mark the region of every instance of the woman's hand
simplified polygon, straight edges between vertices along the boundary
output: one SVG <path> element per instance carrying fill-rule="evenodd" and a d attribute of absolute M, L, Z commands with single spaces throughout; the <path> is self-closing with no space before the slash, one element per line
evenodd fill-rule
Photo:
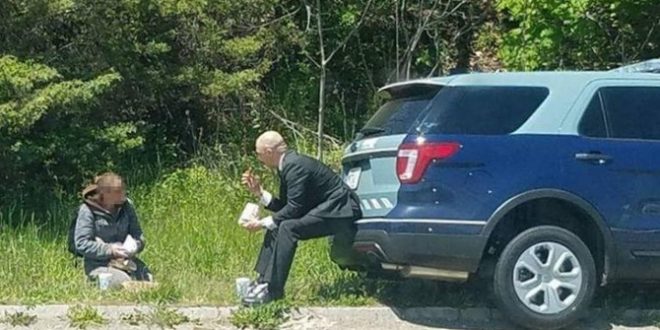
<path fill-rule="evenodd" d="M 121 258 L 128 259 L 130 256 L 128 252 L 119 244 L 112 244 L 110 245 L 112 257 L 115 258 Z"/>

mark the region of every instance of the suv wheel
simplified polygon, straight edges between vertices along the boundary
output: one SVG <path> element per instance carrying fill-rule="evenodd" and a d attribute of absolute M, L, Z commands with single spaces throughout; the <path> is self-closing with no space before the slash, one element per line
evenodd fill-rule
<path fill-rule="evenodd" d="M 557 329 L 576 321 L 589 306 L 595 290 L 596 274 L 594 262 L 589 250 L 579 237 L 567 230 L 553 226 L 539 226 L 527 230 L 518 235 L 506 246 L 495 268 L 494 277 L 494 292 L 500 309 L 515 322 L 529 328 Z"/>

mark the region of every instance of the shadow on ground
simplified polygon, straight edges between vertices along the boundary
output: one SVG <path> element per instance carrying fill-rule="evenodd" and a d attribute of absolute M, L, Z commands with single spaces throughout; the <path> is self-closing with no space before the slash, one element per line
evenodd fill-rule
<path fill-rule="evenodd" d="M 435 318 L 427 313 L 410 313 L 409 309 L 415 307 L 448 307 L 462 310 L 478 308 L 485 309 L 496 309 L 494 297 L 489 283 L 485 281 L 470 281 L 466 283 L 450 283 L 426 280 L 411 279 L 393 280 L 378 280 L 356 275 L 338 278 L 335 282 L 321 286 L 317 294 L 323 301 L 341 301 L 344 295 L 369 297 L 390 308 L 401 320 L 422 326 L 453 329 L 517 329 L 504 319 L 495 317 L 489 313 L 486 320 L 472 324 L 467 321 L 452 321 Z M 653 327 L 660 326 L 660 292 L 660 284 L 611 284 L 604 288 L 598 288 L 590 312 L 578 323 L 569 329 L 606 330 L 622 327 Z"/>

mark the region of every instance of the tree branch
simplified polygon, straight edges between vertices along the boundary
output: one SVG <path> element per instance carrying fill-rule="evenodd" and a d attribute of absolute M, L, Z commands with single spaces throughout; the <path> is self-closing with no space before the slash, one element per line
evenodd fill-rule
<path fill-rule="evenodd" d="M 371 71 L 367 65 L 367 61 L 365 56 L 364 53 L 361 40 L 359 33 L 357 36 L 358 46 L 359 51 L 362 61 L 362 65 L 364 66 L 366 77 L 367 75 L 368 79 L 370 85 L 372 91 L 378 90 L 374 82 L 372 69 Z"/>
<path fill-rule="evenodd" d="M 405 51 L 404 56 L 406 75 L 406 80 L 410 78 L 410 73 L 412 58 L 412 54 L 416 48 L 424 30 L 428 24 L 430 18 L 437 7 L 441 0 L 438 0 L 434 2 L 432 7 L 429 11 L 428 15 L 420 19 L 415 33 L 410 42 L 407 46 L 406 53 Z M 418 15 L 421 17 L 423 14 L 423 5 L 420 1 L 420 6 Z"/>
<path fill-rule="evenodd" d="M 305 31 L 306 32 L 310 30 L 311 20 L 312 13 L 311 12 L 311 7 L 307 4 L 305 4 L 306 11 L 307 15 L 307 21 Z"/>
<path fill-rule="evenodd" d="M 318 133 L 315 131 L 306 127 L 303 125 L 290 120 L 278 114 L 272 110 L 268 110 L 271 115 L 272 115 L 290 129 L 296 133 L 302 136 L 302 132 L 305 132 L 313 134 L 318 137 Z M 331 136 L 327 134 L 323 134 L 323 138 L 325 139 L 334 145 L 339 146 L 342 144 L 341 140 L 335 137 Z"/>
<path fill-rule="evenodd" d="M 282 16 L 275 18 L 272 20 L 268 22 L 259 25 L 253 26 L 242 26 L 242 27 L 245 31 L 249 31 L 254 30 L 270 25 L 274 24 L 289 17 L 293 16 L 299 12 L 301 8 L 297 8 L 297 9 Z"/>
<path fill-rule="evenodd" d="M 358 22 L 353 28 L 350 32 L 342 41 L 330 54 L 327 59 L 325 59 L 323 64 L 327 64 L 341 48 L 343 48 L 348 41 L 352 36 L 354 34 L 355 34 L 364 21 L 364 20 L 369 9 L 373 1 L 374 0 L 369 0 L 369 1 L 366 5 L 361 14 L 361 16 Z"/>
<path fill-rule="evenodd" d="M 309 60 L 316 66 L 319 68 L 321 68 L 321 66 L 315 59 L 310 56 L 308 52 L 304 51 L 303 52 L 303 53 L 307 58 Z"/>
<path fill-rule="evenodd" d="M 400 50 L 399 39 L 399 15 L 398 0 L 395 0 L 395 34 L 395 46 L 396 52 L 395 56 L 396 60 L 396 81 L 398 82 L 400 78 L 400 65 L 399 54 Z"/>
<path fill-rule="evenodd" d="M 321 67 L 325 67 L 326 61 L 324 45 L 324 41 L 322 29 L 321 11 L 320 0 L 316 0 L 317 18 L 317 28 L 319 39 L 319 44 L 321 55 L 321 60 L 320 64 Z"/>
<path fill-rule="evenodd" d="M 660 21 L 660 19 L 653 24 L 649 30 L 645 39 L 640 45 L 636 52 L 635 56 L 633 57 L 638 58 L 641 53 L 650 39 L 655 29 Z"/>

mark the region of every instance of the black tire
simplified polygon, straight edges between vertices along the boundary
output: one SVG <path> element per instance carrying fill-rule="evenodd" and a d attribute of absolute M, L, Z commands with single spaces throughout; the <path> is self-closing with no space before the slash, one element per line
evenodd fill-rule
<path fill-rule="evenodd" d="M 553 226 L 540 226 L 526 230 L 515 237 L 504 249 L 495 268 L 493 280 L 493 290 L 498 306 L 505 316 L 509 318 L 514 322 L 524 327 L 534 329 L 558 329 L 569 325 L 579 319 L 589 307 L 594 294 L 596 283 L 596 272 L 593 258 L 589 250 L 579 237 L 565 229 Z M 580 290 L 575 294 L 575 300 L 563 310 L 550 314 L 544 314 L 536 311 L 529 307 L 518 297 L 514 284 L 514 269 L 523 252 L 535 245 L 543 242 L 558 243 L 572 252 L 580 266 L 582 274 Z"/>

